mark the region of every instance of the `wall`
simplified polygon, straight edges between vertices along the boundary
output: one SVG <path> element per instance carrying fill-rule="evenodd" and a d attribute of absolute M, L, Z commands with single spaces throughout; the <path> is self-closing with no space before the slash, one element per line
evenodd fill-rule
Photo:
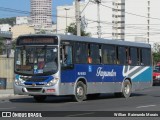
<path fill-rule="evenodd" d="M 34 28 L 35 27 L 31 26 L 25 24 L 21 24 L 23 25 L 16 25 L 11 28 L 11 31 L 13 35 L 12 36 L 13 41 L 15 39 L 20 35 L 29 34 L 34 34 L 35 32 Z"/>
<path fill-rule="evenodd" d="M 6 58 L 0 57 L 0 78 L 6 78 L 7 80 L 7 84 L 6 88 L 9 89 L 13 88 L 14 73 L 14 58 Z"/>

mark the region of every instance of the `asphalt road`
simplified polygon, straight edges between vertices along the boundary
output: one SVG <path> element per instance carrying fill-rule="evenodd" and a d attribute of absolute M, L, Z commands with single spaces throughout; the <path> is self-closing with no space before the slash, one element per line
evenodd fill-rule
<path fill-rule="evenodd" d="M 95 99 L 86 100 L 86 101 L 78 103 L 79 102 L 75 102 L 69 97 L 48 97 L 45 102 L 41 103 L 37 103 L 31 96 L 27 96 L 8 98 L 1 98 L 0 101 L 0 111 L 16 111 L 21 112 L 25 111 L 29 111 L 42 112 L 42 115 L 47 113 L 43 113 L 43 111 L 48 111 L 46 116 L 58 117 L 62 116 L 63 117 L 96 117 L 94 116 L 101 117 L 114 116 L 115 118 L 117 114 L 120 117 L 125 117 L 125 113 L 128 114 L 128 113 L 133 115 L 134 116 L 136 114 L 131 114 L 134 112 L 142 117 L 144 116 L 142 115 L 147 113 L 145 111 L 149 112 L 152 116 L 152 117 L 156 118 L 157 116 L 156 116 L 157 114 L 160 119 L 160 86 L 154 86 L 152 88 L 134 92 L 131 97 L 127 99 L 123 98 L 117 98 L 112 94 L 103 94 L 99 97 Z"/>

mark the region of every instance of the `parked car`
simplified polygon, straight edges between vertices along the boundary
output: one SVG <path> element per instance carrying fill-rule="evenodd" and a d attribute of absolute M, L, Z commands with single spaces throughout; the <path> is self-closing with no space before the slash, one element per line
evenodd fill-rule
<path fill-rule="evenodd" d="M 159 84 L 160 82 L 160 70 L 158 69 L 157 68 L 159 68 L 159 66 L 157 67 L 158 66 L 154 67 L 157 69 L 154 69 L 153 72 L 153 85 Z"/>

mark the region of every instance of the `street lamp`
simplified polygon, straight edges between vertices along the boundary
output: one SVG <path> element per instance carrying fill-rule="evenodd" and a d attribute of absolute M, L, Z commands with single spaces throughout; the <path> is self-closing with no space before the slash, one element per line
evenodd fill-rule
<path fill-rule="evenodd" d="M 68 8 L 64 8 L 64 9 L 66 12 L 66 35 L 68 31 L 67 30 L 67 11 L 71 9 Z"/>

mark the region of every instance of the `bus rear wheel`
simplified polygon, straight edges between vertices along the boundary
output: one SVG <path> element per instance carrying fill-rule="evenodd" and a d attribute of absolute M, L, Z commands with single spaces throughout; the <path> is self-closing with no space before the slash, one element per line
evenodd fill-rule
<path fill-rule="evenodd" d="M 130 97 L 131 93 L 131 82 L 127 79 L 123 82 L 122 89 L 122 93 L 123 97 L 128 98 Z"/>
<path fill-rule="evenodd" d="M 79 102 L 81 102 L 86 99 L 86 86 L 82 81 L 78 81 L 75 88 L 75 95 L 73 97 L 74 101 Z"/>
<path fill-rule="evenodd" d="M 37 96 L 33 96 L 36 101 L 39 102 L 44 102 L 47 96 L 41 95 L 35 95 Z"/>
<path fill-rule="evenodd" d="M 127 79 L 123 82 L 122 87 L 122 92 L 117 92 L 113 94 L 117 97 L 122 97 L 129 98 L 131 94 L 131 82 Z"/>

